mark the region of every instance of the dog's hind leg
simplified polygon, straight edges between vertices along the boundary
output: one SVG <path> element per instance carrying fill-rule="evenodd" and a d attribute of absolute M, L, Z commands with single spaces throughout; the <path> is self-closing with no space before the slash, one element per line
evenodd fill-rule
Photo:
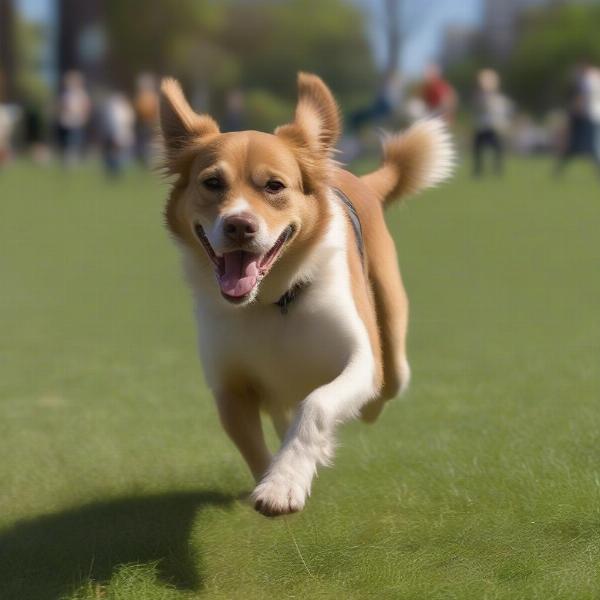
<path fill-rule="evenodd" d="M 265 442 L 260 415 L 258 399 L 250 395 L 238 394 L 231 392 L 216 393 L 216 402 L 221 422 L 225 431 L 237 447 L 248 465 L 256 481 L 260 479 L 266 471 L 271 461 L 271 455 Z"/>
<path fill-rule="evenodd" d="M 367 422 L 372 422 L 377 418 L 386 402 L 401 393 L 409 386 L 410 370 L 406 355 L 406 339 L 408 319 L 408 299 L 402 281 L 398 267 L 396 250 L 392 237 L 386 230 L 377 237 L 369 240 L 369 275 L 373 288 L 378 324 L 380 328 L 383 358 L 383 386 L 379 397 L 361 408 L 361 419 Z"/>

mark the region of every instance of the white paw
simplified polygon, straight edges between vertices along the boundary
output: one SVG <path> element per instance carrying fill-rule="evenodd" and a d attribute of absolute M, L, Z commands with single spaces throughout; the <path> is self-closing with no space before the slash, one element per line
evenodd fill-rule
<path fill-rule="evenodd" d="M 254 503 L 254 509 L 266 516 L 272 517 L 297 512 L 303 509 L 307 497 L 309 492 L 302 485 L 281 476 L 267 475 L 263 481 L 259 483 L 253 492 L 251 497 Z"/>

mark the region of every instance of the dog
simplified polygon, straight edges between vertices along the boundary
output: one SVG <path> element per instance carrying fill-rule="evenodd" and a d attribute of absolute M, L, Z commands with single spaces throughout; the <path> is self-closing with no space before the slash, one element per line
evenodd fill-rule
<path fill-rule="evenodd" d="M 391 200 L 415 193 L 443 181 L 452 173 L 453 153 L 449 135 L 440 120 L 419 121 L 402 134 L 385 139 L 382 166 L 360 179 L 342 168 L 333 158 L 341 127 L 338 107 L 330 90 L 316 74 L 298 74 L 298 97 L 294 121 L 277 128 L 273 134 L 251 131 L 222 133 L 212 117 L 194 113 L 176 80 L 164 79 L 161 86 L 160 117 L 166 171 L 173 179 L 165 213 L 166 224 L 181 251 L 184 271 L 193 293 L 200 354 L 206 380 L 214 396 L 222 426 L 241 453 L 257 483 L 251 497 L 257 511 L 269 517 L 303 510 L 317 466 L 331 464 L 336 426 L 359 415 L 366 423 L 376 420 L 386 402 L 405 390 L 411 376 L 406 354 L 408 302 L 399 271 L 395 247 L 384 220 L 384 208 Z M 263 438 L 261 412 L 267 412 L 282 443 L 273 457 Z"/>

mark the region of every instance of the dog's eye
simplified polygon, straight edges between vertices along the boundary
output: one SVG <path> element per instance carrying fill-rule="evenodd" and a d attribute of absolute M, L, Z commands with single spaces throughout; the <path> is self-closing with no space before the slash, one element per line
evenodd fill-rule
<path fill-rule="evenodd" d="M 285 188 L 285 185 L 281 182 L 277 180 L 270 180 L 266 183 L 265 188 L 265 190 L 270 193 L 276 193 L 280 191 Z"/>
<path fill-rule="evenodd" d="M 216 191 L 221 190 L 225 187 L 225 183 L 221 178 L 217 177 L 211 177 L 206 179 L 202 182 L 205 187 L 210 190 Z"/>

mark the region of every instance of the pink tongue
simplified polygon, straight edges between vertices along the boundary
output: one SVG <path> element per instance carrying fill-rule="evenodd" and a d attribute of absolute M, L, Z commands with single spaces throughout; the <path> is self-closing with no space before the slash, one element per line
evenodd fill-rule
<path fill-rule="evenodd" d="M 258 264 L 258 257 L 247 252 L 241 251 L 235 251 L 223 254 L 223 264 L 222 271 L 219 275 L 218 280 L 222 293 L 232 297 L 241 297 L 251 292 L 256 285 L 259 273 Z"/>

